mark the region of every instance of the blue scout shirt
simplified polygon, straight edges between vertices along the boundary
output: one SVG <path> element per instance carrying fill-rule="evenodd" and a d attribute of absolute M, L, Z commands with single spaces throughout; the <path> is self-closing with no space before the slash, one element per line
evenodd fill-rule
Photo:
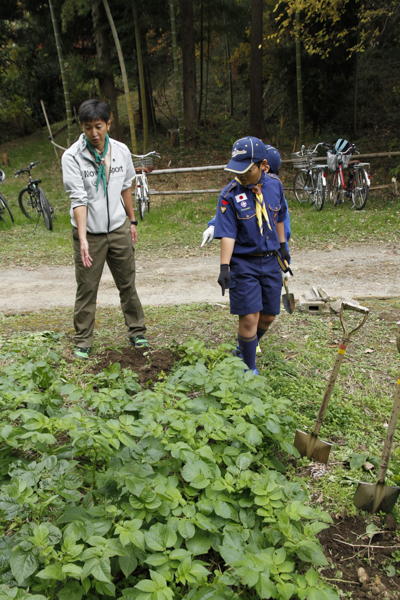
<path fill-rule="evenodd" d="M 276 175 L 263 173 L 260 180 L 261 188 L 271 227 L 269 230 L 267 222 L 263 221 L 263 235 L 262 235 L 256 218 L 255 199 L 254 193 L 236 180 L 231 181 L 222 191 L 219 197 L 215 224 L 214 237 L 219 238 L 227 237 L 235 240 L 233 255 L 258 254 L 281 249 L 276 227 L 277 222 L 284 222 L 288 214 L 288 208 L 284 197 L 282 184 Z"/>

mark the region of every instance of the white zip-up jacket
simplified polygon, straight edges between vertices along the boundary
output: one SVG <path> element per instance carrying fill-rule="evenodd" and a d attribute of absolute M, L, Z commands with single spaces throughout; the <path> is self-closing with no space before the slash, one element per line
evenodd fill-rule
<path fill-rule="evenodd" d="M 62 156 L 62 164 L 63 180 L 66 191 L 70 197 L 71 203 L 70 215 L 72 226 L 77 227 L 73 209 L 79 206 L 87 206 L 87 232 L 95 234 L 108 233 L 123 225 L 127 216 L 121 193 L 132 186 L 132 182 L 136 175 L 130 152 L 127 146 L 109 137 L 111 152 L 111 166 L 106 196 L 104 194 L 103 181 L 99 182 L 98 190 L 96 192 L 98 166 L 87 148 L 83 133 L 79 138 Z"/>

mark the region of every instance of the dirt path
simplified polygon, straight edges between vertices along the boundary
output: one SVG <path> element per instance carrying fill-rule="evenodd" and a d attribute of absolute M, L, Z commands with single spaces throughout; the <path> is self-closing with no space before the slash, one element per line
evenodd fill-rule
<path fill-rule="evenodd" d="M 295 276 L 289 284 L 296 298 L 312 286 L 323 287 L 332 297 L 400 297 L 400 252 L 390 245 L 377 246 L 358 245 L 340 250 L 308 251 L 293 251 L 293 269 Z M 228 297 L 222 298 L 220 289 L 216 281 L 219 271 L 219 256 L 177 259 L 137 260 L 137 287 L 143 305 L 169 305 L 197 302 L 228 302 Z M 41 309 L 73 306 L 75 291 L 74 268 L 70 267 L 48 268 L 42 267 L 35 270 L 26 270 L 19 268 L 0 270 L 0 313 L 15 313 Z M 119 297 L 110 273 L 106 268 L 100 286 L 98 300 L 99 305 L 119 305 Z"/>

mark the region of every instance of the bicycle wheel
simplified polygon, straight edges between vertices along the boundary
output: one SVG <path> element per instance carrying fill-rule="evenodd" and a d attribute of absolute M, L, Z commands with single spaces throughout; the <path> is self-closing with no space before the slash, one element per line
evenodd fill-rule
<path fill-rule="evenodd" d="M 325 199 L 326 191 L 326 186 L 323 182 L 323 175 L 320 170 L 317 175 L 315 190 L 314 195 L 314 200 L 315 206 L 317 211 L 321 211 L 323 207 Z"/>
<path fill-rule="evenodd" d="M 48 200 L 42 188 L 39 187 L 39 201 L 42 212 L 45 225 L 48 230 L 52 230 L 53 228 L 52 214 L 52 210 Z"/>
<path fill-rule="evenodd" d="M 0 194 L 0 222 L 1 220 L 5 222 L 6 222 L 7 214 L 8 213 L 12 223 L 14 223 L 14 219 L 10 209 L 7 202 L 5 198 Z"/>
<path fill-rule="evenodd" d="M 339 169 L 331 175 L 329 194 L 330 202 L 334 205 L 341 204 L 343 201 L 343 188 L 342 184 Z"/>
<path fill-rule="evenodd" d="M 293 188 L 296 199 L 301 203 L 305 203 L 309 201 L 313 201 L 313 190 L 312 179 L 309 171 L 301 168 L 296 174 L 294 178 L 293 184 Z"/>
<path fill-rule="evenodd" d="M 361 210 L 365 207 L 368 197 L 369 192 L 368 177 L 367 173 L 363 167 L 355 169 L 355 186 L 354 191 L 352 196 L 354 208 L 357 210 Z"/>
<path fill-rule="evenodd" d="M 25 188 L 20 191 L 18 199 L 19 205 L 21 210 L 25 216 L 29 219 L 33 219 L 36 214 L 37 208 L 37 200 L 33 192 L 30 192 L 29 188 Z"/>

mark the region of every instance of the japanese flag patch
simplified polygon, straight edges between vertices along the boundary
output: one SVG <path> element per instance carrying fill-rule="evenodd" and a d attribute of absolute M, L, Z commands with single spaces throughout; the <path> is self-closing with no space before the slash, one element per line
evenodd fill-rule
<path fill-rule="evenodd" d="M 242 193 L 240 194 L 235 196 L 235 201 L 239 203 L 245 200 L 247 200 L 247 197 L 246 193 Z"/>

